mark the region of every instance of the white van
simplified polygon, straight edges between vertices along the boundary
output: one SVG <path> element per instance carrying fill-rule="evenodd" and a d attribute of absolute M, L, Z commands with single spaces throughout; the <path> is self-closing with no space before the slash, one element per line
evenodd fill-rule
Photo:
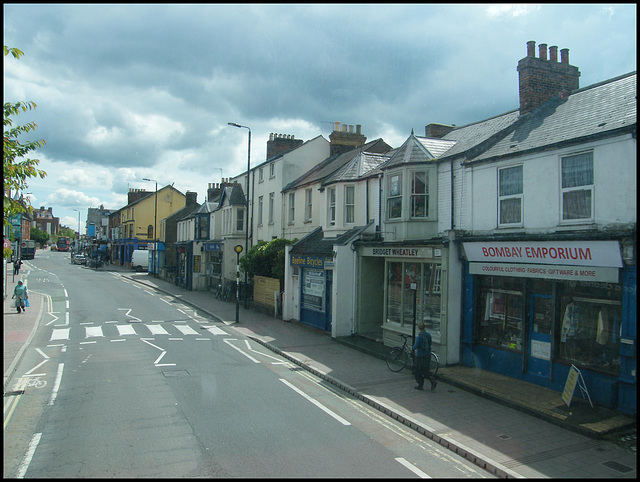
<path fill-rule="evenodd" d="M 149 250 L 144 250 L 137 249 L 133 251 L 132 256 L 131 267 L 137 271 L 148 270 L 149 264 Z"/>

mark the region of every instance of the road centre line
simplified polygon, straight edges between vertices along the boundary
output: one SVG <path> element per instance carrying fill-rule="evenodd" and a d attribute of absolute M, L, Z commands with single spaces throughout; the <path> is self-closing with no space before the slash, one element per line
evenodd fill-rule
<path fill-rule="evenodd" d="M 431 477 L 410 463 L 405 459 L 401 457 L 397 457 L 395 460 L 418 476 L 422 478 L 431 478 Z"/>
<path fill-rule="evenodd" d="M 342 424 L 346 426 L 351 425 L 348 421 L 338 415 L 334 412 L 329 409 L 316 400 L 305 393 L 286 380 L 280 377 L 280 381 L 302 396 Z"/>

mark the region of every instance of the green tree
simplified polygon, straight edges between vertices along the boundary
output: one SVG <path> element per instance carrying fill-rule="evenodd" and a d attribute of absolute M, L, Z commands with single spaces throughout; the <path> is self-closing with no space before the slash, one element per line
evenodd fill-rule
<path fill-rule="evenodd" d="M 245 255 L 240 258 L 240 268 L 250 276 L 262 276 L 272 278 L 280 279 L 280 288 L 283 289 L 284 285 L 284 280 L 285 246 L 291 244 L 295 243 L 298 239 L 288 240 L 279 238 L 268 242 L 262 241 L 248 251 Z"/>
<path fill-rule="evenodd" d="M 41 248 L 42 247 L 46 244 L 50 237 L 49 234 L 44 231 L 39 229 L 40 228 L 31 228 L 30 233 L 30 238 L 40 244 Z"/>
<path fill-rule="evenodd" d="M 35 122 L 14 126 L 13 117 L 19 114 L 36 108 L 36 104 L 30 100 L 21 102 L 4 102 L 4 126 L 3 149 L 4 167 L 3 171 L 4 193 L 4 200 L 3 204 L 4 210 L 3 225 L 8 225 L 12 216 L 25 211 L 25 207 L 11 197 L 11 192 L 23 191 L 27 189 L 29 179 L 36 177 L 45 178 L 46 172 L 37 168 L 40 162 L 38 159 L 32 159 L 25 157 L 32 151 L 45 145 L 44 139 L 21 142 L 18 138 L 35 130 L 37 126 Z M 24 53 L 18 49 L 4 46 L 4 57 L 10 54 L 18 60 Z M 11 250 L 6 248 L 3 252 L 4 257 L 10 256 Z M 32 208 L 27 199 L 27 210 Z"/>

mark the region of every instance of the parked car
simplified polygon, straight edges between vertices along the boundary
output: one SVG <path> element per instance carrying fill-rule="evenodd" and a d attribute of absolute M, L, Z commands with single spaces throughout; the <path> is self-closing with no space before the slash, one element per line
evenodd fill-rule
<path fill-rule="evenodd" d="M 76 255 L 72 258 L 72 262 L 73 264 L 77 264 L 86 265 L 86 258 L 84 255 L 80 254 L 77 255 Z"/>

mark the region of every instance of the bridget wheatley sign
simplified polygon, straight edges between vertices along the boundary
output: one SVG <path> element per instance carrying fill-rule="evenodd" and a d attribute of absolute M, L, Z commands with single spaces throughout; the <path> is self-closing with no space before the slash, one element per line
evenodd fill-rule
<path fill-rule="evenodd" d="M 499 263 L 504 262 L 515 263 L 601 267 L 619 268 L 623 267 L 619 244 L 617 241 L 551 241 L 549 242 L 495 242 L 463 243 L 468 261 L 473 262 Z"/>

